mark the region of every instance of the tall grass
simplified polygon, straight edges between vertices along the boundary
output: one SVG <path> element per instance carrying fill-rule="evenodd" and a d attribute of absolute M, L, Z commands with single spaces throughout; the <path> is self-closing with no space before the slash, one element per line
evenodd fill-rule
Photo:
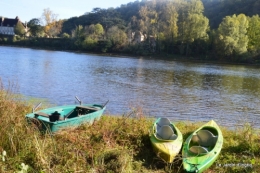
<path fill-rule="evenodd" d="M 6 151 L 6 157 L 5 161 L 0 162 L 0 167 L 2 172 L 12 172 L 15 170 L 19 170 L 23 162 L 28 164 L 35 169 L 39 169 L 44 161 L 43 156 L 39 153 L 44 153 L 42 146 L 42 137 L 38 131 L 32 126 L 28 126 L 25 117 L 26 113 L 31 112 L 31 105 L 18 94 L 14 94 L 17 88 L 13 83 L 9 83 L 7 91 L 4 87 L 2 82 L 0 81 L 0 136 L 0 153 Z"/>
<path fill-rule="evenodd" d="M 5 151 L 6 155 L 4 160 L 0 160 L 0 172 L 17 172 L 22 170 L 21 163 L 29 167 L 24 172 L 42 173 L 71 172 L 82 172 L 105 173 L 110 172 L 121 173 L 150 172 L 154 173 L 167 172 L 182 172 L 182 159 L 181 154 L 177 156 L 173 163 L 169 164 L 157 157 L 153 152 L 149 137 L 149 130 L 154 120 L 146 117 L 140 108 L 138 108 L 122 116 L 113 116 L 105 115 L 91 126 L 83 125 L 77 128 L 61 131 L 55 134 L 41 133 L 32 125 L 27 123 L 24 116 L 31 111 L 32 105 L 18 95 L 13 94 L 16 87 L 9 85 L 7 90 L 4 89 L 3 84 L 0 84 L 0 156 Z M 221 127 L 224 137 L 224 143 L 222 151 L 216 162 L 207 172 L 260 172 L 260 134 L 249 124 L 245 124 L 243 128 L 239 128 L 234 131 Z M 183 134 L 184 140 L 203 123 L 181 122 L 174 123 Z"/>
<path fill-rule="evenodd" d="M 25 125 L 24 120 L 24 114 L 28 111 L 28 107 L 27 107 L 22 103 L 20 98 L 19 99 L 17 95 L 12 94 L 10 90 L 5 90 L 2 83 L 0 85 L 0 125 L 1 131 L 0 140 L 1 148 L 9 151 L 8 154 L 9 156 L 13 156 L 17 155 L 19 150 L 20 150 L 21 146 L 23 146 L 24 138 L 23 134 L 25 134 L 28 129 Z M 17 100 L 20 100 L 20 104 L 17 104 Z"/>

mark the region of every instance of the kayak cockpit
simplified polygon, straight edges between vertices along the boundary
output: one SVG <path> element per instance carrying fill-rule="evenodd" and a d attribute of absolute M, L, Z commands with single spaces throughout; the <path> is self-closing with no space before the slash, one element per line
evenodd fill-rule
<path fill-rule="evenodd" d="M 173 140 L 177 139 L 177 135 L 175 134 L 174 133 L 173 129 L 168 125 L 163 125 L 163 126 L 159 128 L 159 129 L 156 133 L 157 138 L 164 140 Z"/>
<path fill-rule="evenodd" d="M 200 154 L 198 155 L 203 154 L 201 155 L 206 154 L 212 150 L 215 146 L 218 138 L 217 135 L 215 135 L 217 132 L 218 131 L 214 131 L 214 129 L 205 129 L 207 128 L 199 130 L 196 134 L 195 133 L 192 137 L 189 146 L 189 152 L 195 154 Z M 214 132 L 215 134 L 213 134 Z M 213 130 L 213 133 L 212 132 Z"/>
<path fill-rule="evenodd" d="M 173 126 L 170 122 L 168 118 L 163 118 L 165 117 L 161 118 L 160 119 L 156 124 L 156 132 L 155 134 L 158 139 L 165 140 L 173 140 L 177 139 L 177 135 L 175 134 L 175 130 Z"/>

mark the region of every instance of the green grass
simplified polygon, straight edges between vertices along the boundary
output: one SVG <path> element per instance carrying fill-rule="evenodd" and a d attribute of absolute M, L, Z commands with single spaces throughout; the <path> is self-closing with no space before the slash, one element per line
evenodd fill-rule
<path fill-rule="evenodd" d="M 9 90 L 5 90 L 1 84 L 0 91 L 0 172 L 14 173 L 19 171 L 22 173 L 28 172 L 43 173 L 61 172 L 68 173 L 85 172 L 106 173 L 145 172 L 154 173 L 167 172 L 171 173 L 182 172 L 182 159 L 181 155 L 177 156 L 172 164 L 166 163 L 155 155 L 150 144 L 149 134 L 149 130 L 154 120 L 146 117 L 141 110 L 134 111 L 122 116 L 115 116 L 105 115 L 91 126 L 83 125 L 75 129 L 69 129 L 58 133 L 54 135 L 38 133 L 37 127 L 27 124 L 24 117 L 26 113 L 30 112 L 33 105 L 29 103 L 19 96 L 15 95 Z M 227 172 L 260 172 L 260 133 L 251 127 L 250 124 L 246 124 L 242 127 L 235 130 L 230 130 L 224 127 L 221 127 L 224 138 L 224 142 L 222 152 L 216 162 L 206 172 L 210 173 Z M 184 140 L 203 123 L 182 122 L 174 123 L 183 134 Z M 29 167 L 22 171 L 22 163 Z M 3 151 L 6 151 L 6 156 L 3 156 Z"/>

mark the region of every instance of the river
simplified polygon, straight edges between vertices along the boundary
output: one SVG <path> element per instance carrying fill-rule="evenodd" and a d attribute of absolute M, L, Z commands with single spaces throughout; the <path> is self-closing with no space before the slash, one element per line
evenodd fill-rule
<path fill-rule="evenodd" d="M 16 83 L 19 87 L 19 93 L 23 95 L 38 98 L 46 99 L 52 104 L 56 105 L 75 104 L 75 95 L 85 103 L 104 103 L 109 100 L 105 114 L 114 115 L 123 115 L 134 109 L 142 109 L 146 116 L 155 117 L 165 116 L 174 121 L 191 121 L 191 122 L 215 120 L 218 124 L 229 127 L 233 127 L 248 122 L 255 127 L 260 127 L 260 68 L 251 66 L 241 65 L 219 65 L 207 63 L 181 62 L 170 60 L 161 60 L 132 57 L 102 56 L 91 54 L 66 52 L 58 51 L 38 50 L 27 48 L 21 48 L 0 46 L 0 77 L 7 88 L 9 82 Z"/>

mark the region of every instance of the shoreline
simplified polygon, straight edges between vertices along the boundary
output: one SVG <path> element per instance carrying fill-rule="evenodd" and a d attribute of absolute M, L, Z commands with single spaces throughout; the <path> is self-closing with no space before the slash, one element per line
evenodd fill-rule
<path fill-rule="evenodd" d="M 239 65 L 255 67 L 259 67 L 260 65 L 260 63 L 245 63 L 237 62 L 225 61 L 211 60 L 207 60 L 199 59 L 199 56 L 197 56 L 197 58 L 192 56 L 188 57 L 183 56 L 179 55 L 169 54 L 164 54 L 138 55 L 126 53 L 113 53 L 115 52 L 109 53 L 91 52 L 79 50 L 71 50 L 57 49 L 38 47 L 31 47 L 15 45 L 0 45 L 1 46 L 9 47 L 28 48 L 38 50 L 42 50 L 57 51 L 74 53 L 91 54 L 102 56 L 124 57 L 142 58 L 156 60 L 176 61 L 181 62 L 188 62 L 204 64 L 221 65 Z"/>

